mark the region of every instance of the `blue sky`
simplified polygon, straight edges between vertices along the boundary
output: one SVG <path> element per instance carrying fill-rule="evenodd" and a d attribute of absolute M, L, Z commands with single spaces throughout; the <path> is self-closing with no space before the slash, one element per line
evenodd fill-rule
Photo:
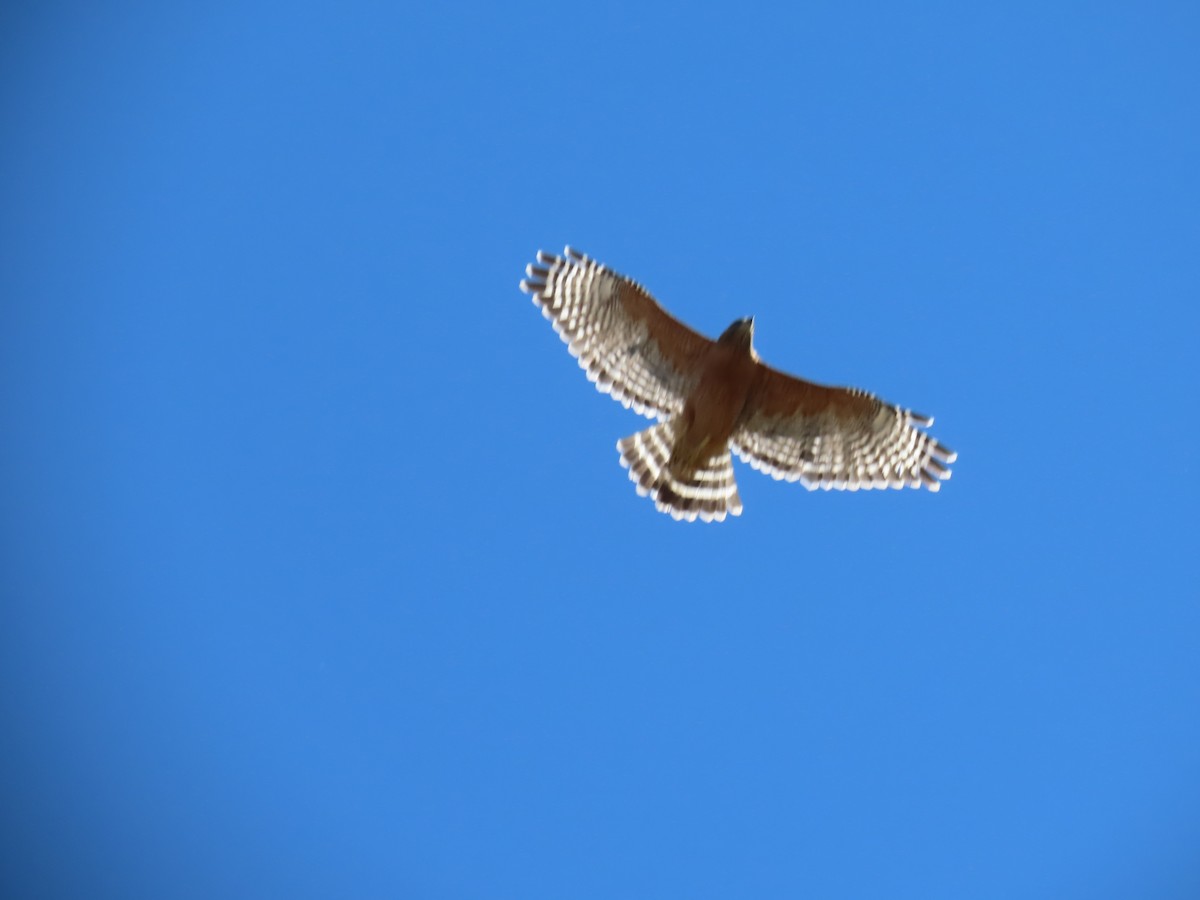
<path fill-rule="evenodd" d="M 1198 320 L 1200 273 L 1200 14 L 1193 3 L 799 4 L 792 8 L 667 4 L 579 7 L 246 2 L 226 5 L 49 3 L 0 13 L 0 352 L 1 478 L 0 875 L 9 897 L 829 898 L 1185 898 L 1200 892 L 1200 583 L 1196 571 Z M 534 251 L 570 243 L 644 283 L 677 315 L 710 335 L 752 313 L 763 358 L 811 379 L 864 387 L 938 418 L 933 432 L 961 455 L 943 492 L 810 493 L 737 466 L 745 515 L 717 527 L 675 523 L 633 492 L 613 445 L 647 423 L 594 391 L 516 283 Z"/>

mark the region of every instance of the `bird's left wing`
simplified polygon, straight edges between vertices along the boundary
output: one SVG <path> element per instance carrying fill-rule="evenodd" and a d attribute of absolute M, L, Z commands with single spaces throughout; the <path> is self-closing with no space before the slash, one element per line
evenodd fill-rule
<path fill-rule="evenodd" d="M 560 257 L 539 251 L 536 264 L 528 265 L 521 286 L 550 321 L 598 389 L 643 414 L 662 419 L 681 411 L 697 379 L 701 361 L 713 342 L 668 314 L 642 286 L 568 247 Z"/>
<path fill-rule="evenodd" d="M 932 425 L 932 418 L 884 402 L 863 390 L 817 385 L 760 364 L 760 369 L 747 404 L 747 415 L 730 441 L 741 460 L 775 478 L 801 482 L 810 489 L 857 489 L 921 487 L 936 491 L 951 474 L 947 466 L 957 455 L 920 429 Z"/>

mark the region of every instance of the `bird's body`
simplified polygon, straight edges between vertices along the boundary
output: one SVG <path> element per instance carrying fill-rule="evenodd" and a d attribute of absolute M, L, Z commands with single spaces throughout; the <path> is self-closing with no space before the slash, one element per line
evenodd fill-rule
<path fill-rule="evenodd" d="M 723 338 L 713 343 L 701 365 L 701 375 L 696 386 L 686 400 L 680 416 L 682 427 L 677 439 L 674 457 L 684 460 L 700 458 L 709 450 L 720 450 L 726 447 L 743 413 L 756 375 L 757 365 L 750 346 L 733 338 Z"/>
<path fill-rule="evenodd" d="M 550 320 L 598 388 L 660 423 L 617 442 L 622 461 L 641 494 L 652 495 L 658 508 L 676 518 L 720 520 L 743 511 L 732 468 L 731 451 L 777 479 L 800 480 L 808 487 L 848 489 L 913 486 L 937 491 L 956 455 L 916 427 L 933 424 L 930 418 L 885 403 L 858 389 L 827 387 L 790 376 L 762 364 L 753 347 L 753 319 L 738 319 L 714 342 L 668 315 L 642 287 L 568 248 L 561 257 L 540 253 L 521 284 Z"/>

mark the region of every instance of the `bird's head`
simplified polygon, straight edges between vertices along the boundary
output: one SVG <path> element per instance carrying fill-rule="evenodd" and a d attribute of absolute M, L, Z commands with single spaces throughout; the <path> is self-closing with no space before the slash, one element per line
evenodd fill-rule
<path fill-rule="evenodd" d="M 753 317 L 746 317 L 734 321 L 719 337 L 718 343 L 727 344 L 744 349 L 754 356 L 753 343 L 754 321 Z"/>

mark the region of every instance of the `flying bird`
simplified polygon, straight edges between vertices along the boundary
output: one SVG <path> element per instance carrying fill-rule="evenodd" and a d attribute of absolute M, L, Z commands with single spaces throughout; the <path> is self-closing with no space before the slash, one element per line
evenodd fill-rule
<path fill-rule="evenodd" d="M 658 419 L 658 424 L 618 441 L 617 448 L 639 495 L 652 497 L 658 509 L 676 519 L 718 521 L 743 512 L 730 453 L 776 479 L 800 482 L 809 489 L 939 488 L 957 455 L 921 429 L 932 426 L 933 418 L 888 403 L 857 388 L 829 387 L 803 380 L 763 364 L 753 346 L 754 318 L 736 319 L 714 342 L 667 313 L 644 287 L 567 246 L 561 256 L 539 251 L 521 283 L 598 389 L 641 414 Z"/>

